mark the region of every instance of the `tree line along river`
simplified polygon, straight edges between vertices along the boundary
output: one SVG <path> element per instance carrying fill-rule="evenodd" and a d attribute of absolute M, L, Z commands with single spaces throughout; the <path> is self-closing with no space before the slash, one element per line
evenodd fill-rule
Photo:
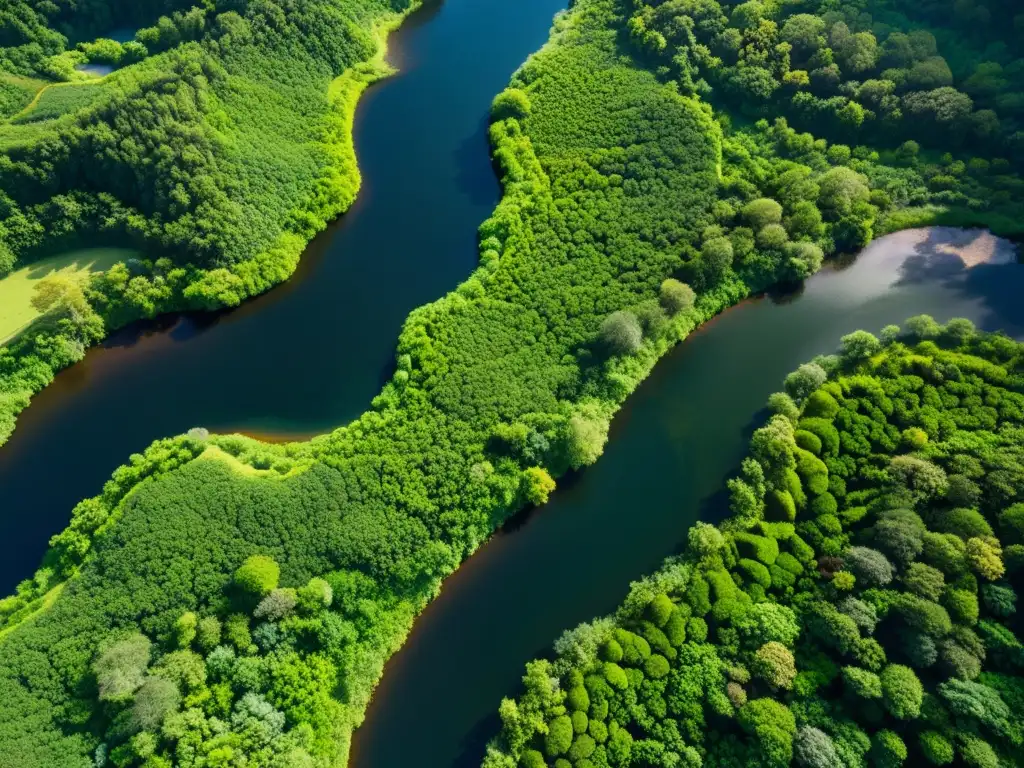
<path fill-rule="evenodd" d="M 476 264 L 475 229 L 497 203 L 499 190 L 489 161 L 486 136 L 488 105 L 518 65 L 543 43 L 561 0 L 450 0 L 418 10 L 391 39 L 391 58 L 403 72 L 368 91 L 356 117 L 356 145 L 365 184 L 353 209 L 311 245 L 294 280 L 235 311 L 210 317 L 177 317 L 118 333 L 36 398 L 0 455 L 0 539 L 7 544 L 0 575 L 5 593 L 37 566 L 49 536 L 64 527 L 74 502 L 94 494 L 115 467 L 152 440 L 194 427 L 288 436 L 321 432 L 359 415 L 390 373 L 395 339 L 406 313 L 456 285 Z M 497 731 L 496 710 L 500 697 L 514 693 L 525 662 L 547 649 L 562 630 L 614 608 L 632 579 L 652 570 L 675 549 L 693 520 L 720 516 L 724 481 L 741 458 L 766 398 L 799 363 L 833 349 L 841 335 L 861 327 L 872 331 L 915 314 L 970 317 L 982 327 L 1024 334 L 1023 271 L 1014 263 L 967 265 L 949 246 L 973 245 L 976 252 L 1009 262 L 1010 246 L 975 233 L 935 230 L 882 238 L 845 269 L 827 269 L 797 294 L 748 301 L 701 329 L 659 364 L 614 422 L 611 441 L 596 467 L 565 481 L 547 506 L 512 522 L 463 566 L 419 620 L 405 647 L 391 660 L 365 723 L 355 734 L 353 767 L 477 766 L 486 740 Z"/>

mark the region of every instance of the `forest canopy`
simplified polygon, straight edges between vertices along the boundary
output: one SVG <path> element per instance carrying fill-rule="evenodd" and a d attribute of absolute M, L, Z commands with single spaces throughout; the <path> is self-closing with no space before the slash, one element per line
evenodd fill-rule
<path fill-rule="evenodd" d="M 232 306 L 289 278 L 306 243 L 353 202 L 360 181 L 351 138 L 351 119 L 361 88 L 387 71 L 379 57 L 381 35 L 409 5 L 385 0 L 262 0 L 258 2 L 91 2 L 31 3 L 19 0 L 0 9 L 0 280 L 19 267 L 82 245 L 130 247 L 139 253 L 94 278 L 87 287 L 85 312 L 69 312 L 65 301 L 0 351 L 0 445 L 9 437 L 17 412 L 62 368 L 80 359 L 84 350 L 118 326 L 169 311 Z M 138 27 L 125 43 L 94 36 L 125 27 Z M 114 70 L 102 78 L 79 70 L 99 64 Z"/>
<path fill-rule="evenodd" d="M 728 482 L 732 514 L 719 526 L 698 522 L 687 532 L 685 552 L 635 584 L 615 614 L 567 632 L 555 645 L 556 657 L 528 663 L 521 696 L 500 705 L 502 728 L 483 763 L 488 768 L 624 768 L 628 766 L 801 766 L 805 768 L 918 765 L 992 767 L 1022 763 L 1024 735 L 1017 718 L 1024 700 L 1024 629 L 1016 608 L 1024 582 L 1024 346 L 1000 335 L 978 334 L 966 319 L 941 326 L 924 315 L 885 329 L 882 340 L 863 330 L 844 337 L 840 352 L 800 367 L 769 402 L 774 415 L 754 433 L 739 475 Z"/>
<path fill-rule="evenodd" d="M 1000 221 L 1016 180 L 1009 158 L 962 160 L 964 147 L 886 149 L 798 131 L 796 118 L 734 120 L 703 92 L 689 92 L 623 34 L 633 14 L 610 0 L 582 0 L 555 21 L 550 44 L 524 64 L 494 105 L 488 132 L 505 195 L 480 230 L 480 266 L 456 291 L 411 313 L 398 340 L 395 371 L 367 414 L 310 443 L 272 445 L 197 431 L 156 443 L 117 470 L 98 495 L 77 505 L 38 571 L 0 605 L 0 765 L 271 766 L 342 763 L 380 672 L 444 577 L 515 511 L 546 501 L 561 475 L 596 462 L 606 442 L 610 418 L 663 354 L 699 324 L 753 292 L 809 277 L 830 254 L 859 249 L 882 230 L 952 214 Z M 53 216 L 46 232 L 74 238 L 78 224 L 161 247 L 110 270 L 78 292 L 53 293 L 41 332 L 0 350 L 1 405 L 17 404 L 117 323 L 174 306 L 230 305 L 288 274 L 303 243 L 352 188 L 353 158 L 329 153 L 350 126 L 323 120 L 338 74 L 372 51 L 371 22 L 388 9 L 356 3 L 259 1 L 215 13 L 176 9 L 135 34 L 147 53 L 98 84 L 112 90 L 71 115 L 3 125 L 2 181 L 19 180 L 3 199 L 19 260 L 40 244 L 39 216 Z M 630 639 L 607 659 L 608 686 L 626 692 L 640 667 L 618 661 L 642 658 L 644 676 L 671 680 L 673 638 L 703 642 L 716 617 L 676 616 L 678 595 L 666 593 L 656 610 L 658 658 Z M 808 532 L 806 546 L 844 550 L 834 519 L 843 495 L 824 451 L 840 438 L 808 416 L 793 470 L 822 516 L 821 543 Z M 749 531 L 742 554 L 762 590 L 807 578 L 806 550 L 777 552 L 786 527 Z M 793 624 L 786 615 L 748 662 L 759 681 L 797 685 Z M 785 517 L 801 509 L 796 485 L 768 488 L 752 465 L 736 497 Z M 565 711 L 547 734 L 558 757 L 569 750 L 582 766 L 598 752 L 599 725 L 593 734 Z M 742 721 L 783 749 L 797 718 L 787 707 L 762 695 Z M 128 52 L 89 37 L 82 27 L 49 53 L 72 79 L 78 55 L 123 61 Z M 705 584 L 726 620 L 747 593 L 722 569 Z M 970 515 L 976 541 L 963 556 L 995 573 L 994 546 Z M 801 399 L 819 390 L 829 372 L 811 366 L 790 385 Z M 945 623 L 916 591 L 907 609 L 921 627 Z M 920 491 L 936 482 L 914 459 L 895 466 Z M 725 534 L 701 528 L 695 546 L 720 557 Z M 877 671 L 883 696 L 909 677 Z M 935 574 L 914 571 L 922 594 L 935 594 Z M 153 149 L 166 141 L 186 158 L 180 166 Z M 46 75 L 26 58 L 15 78 Z M 79 140 L 110 150 L 83 159 Z M 717 673 L 712 662 L 699 686 L 713 691 Z M 918 705 L 913 697 L 892 705 L 909 717 Z M 264 147 L 266 154 L 243 158 L 238 147 Z M 265 109 L 282 110 L 281 121 L 264 120 Z M 628 733 L 610 737 L 623 755 Z M 880 425 L 854 431 L 867 442 Z M 86 195 L 66 188 L 82 178 Z M 297 133 L 266 135 L 274 125 Z M 873 350 L 862 337 L 851 348 Z"/>
<path fill-rule="evenodd" d="M 68 314 L 64 304 L 0 352 L 0 438 L 3 444 L 31 396 L 111 329 L 164 311 L 232 306 L 290 276 L 307 241 L 353 201 L 359 176 L 350 142 L 351 116 L 360 88 L 382 70 L 364 62 L 376 52 L 376 30 L 409 4 L 379 0 L 272 0 L 268 2 L 63 2 L 35 4 L 20 0 L 0 10 L 0 119 L 0 204 L 0 279 L 15 267 L 80 243 L 133 247 L 144 254 L 97 278 L 87 292 L 89 312 Z M 726 177 L 714 222 L 692 246 L 703 257 L 678 277 L 696 288 L 719 282 L 733 264 L 751 287 L 807 277 L 830 253 L 859 250 L 876 234 L 932 223 L 987 226 L 1000 235 L 1021 236 L 1024 214 L 1022 168 L 1021 15 L 997 2 L 824 2 L 796 5 L 767 1 L 674 0 L 600 10 L 628 43 L 619 49 L 675 91 L 713 106 L 724 136 L 723 149 L 740 171 Z M 632 195 L 636 158 L 612 151 L 593 164 L 600 176 Z M 527 86 L 500 95 L 493 119 L 528 119 L 531 107 Z M 755 191 L 782 207 L 777 221 L 746 207 Z M 79 71 L 85 65 L 113 68 L 103 79 Z M 968 25 L 967 36 L 948 26 L 950 18 Z M 601 132 L 599 124 L 574 129 Z"/>

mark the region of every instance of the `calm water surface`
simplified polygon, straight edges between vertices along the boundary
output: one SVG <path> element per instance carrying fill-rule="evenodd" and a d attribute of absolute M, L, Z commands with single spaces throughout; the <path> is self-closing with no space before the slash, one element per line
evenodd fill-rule
<path fill-rule="evenodd" d="M 442 593 L 420 617 L 405 647 L 389 662 L 364 724 L 355 732 L 352 768 L 404 768 L 410 765 L 438 768 L 479 766 L 487 740 L 498 731 L 497 707 L 503 696 L 515 696 L 526 661 L 545 653 L 563 630 L 613 610 L 625 595 L 629 582 L 658 567 L 663 558 L 676 551 L 692 521 L 722 517 L 725 500 L 719 493 L 744 456 L 750 433 L 766 418 L 761 408 L 789 371 L 818 354 L 833 352 L 841 335 L 862 328 L 876 331 L 918 313 L 930 313 L 941 321 L 965 315 L 984 328 L 1024 336 L 1024 267 L 1014 264 L 966 268 L 958 257 L 943 253 L 947 245 L 978 242 L 978 234 L 936 229 L 923 240 L 907 232 L 877 241 L 843 271 L 825 271 L 809 281 L 801 294 L 747 302 L 712 321 L 663 359 L 614 421 L 607 450 L 596 466 L 563 483 L 549 504 L 499 533 L 446 582 Z"/>
<path fill-rule="evenodd" d="M 200 425 L 217 431 L 312 433 L 340 425 L 362 413 L 391 371 L 396 338 L 408 312 L 454 288 L 476 265 L 476 229 L 496 205 L 500 191 L 490 164 L 486 133 L 489 104 L 528 55 L 545 43 L 553 15 L 564 6 L 564 0 L 448 0 L 442 5 L 434 1 L 413 15 L 390 40 L 391 60 L 402 72 L 368 90 L 358 109 L 354 139 L 365 184 L 355 205 L 341 220 L 311 244 L 294 279 L 228 314 L 172 319 L 142 334 L 137 329 L 120 333 L 57 378 L 22 415 L 12 440 L 0 450 L 0 536 L 5 552 L 0 561 L 0 593 L 6 594 L 37 566 L 50 536 L 64 528 L 76 501 L 97 493 L 113 469 L 154 440 Z"/>
<path fill-rule="evenodd" d="M 485 146 L 487 106 L 518 64 L 543 43 L 561 0 L 449 0 L 416 13 L 392 39 L 393 58 L 403 74 L 369 90 L 357 114 L 356 141 L 365 185 L 353 210 L 310 246 L 294 280 L 232 313 L 167 320 L 161 327 L 120 333 L 66 372 L 25 411 L 13 439 L 0 452 L 1 593 L 35 568 L 50 535 L 64 527 L 73 503 L 96 492 L 113 468 L 154 439 L 200 425 L 211 429 L 300 434 L 329 429 L 360 414 L 390 372 L 395 338 L 408 311 L 455 286 L 475 266 L 475 229 L 497 202 L 498 191 Z M 708 324 L 661 362 L 614 422 L 611 441 L 598 466 L 563 482 L 551 503 L 499 533 L 459 570 L 417 623 L 406 647 L 391 660 L 364 725 L 356 733 L 351 765 L 361 768 L 476 766 L 498 725 L 494 713 L 502 696 L 515 694 L 525 661 L 546 651 L 562 630 L 615 608 L 631 580 L 657 567 L 696 518 L 714 519 L 723 513 L 720 489 L 743 455 L 750 432 L 765 418 L 760 408 L 788 371 L 815 355 L 833 350 L 840 336 L 857 328 L 874 329 L 925 311 L 941 320 L 967 315 L 983 327 L 1024 335 L 1024 271 L 1015 265 L 966 267 L 943 246 L 977 237 L 939 229 L 923 240 L 901 235 L 875 243 L 849 268 L 815 276 L 801 294 L 750 301 Z"/>

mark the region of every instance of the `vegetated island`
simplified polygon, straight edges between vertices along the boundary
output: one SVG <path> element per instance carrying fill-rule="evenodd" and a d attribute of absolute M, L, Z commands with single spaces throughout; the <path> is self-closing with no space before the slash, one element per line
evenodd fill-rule
<path fill-rule="evenodd" d="M 953 320 L 943 327 L 926 315 L 884 329 L 881 340 L 862 330 L 844 337 L 841 352 L 801 366 L 768 401 L 773 417 L 754 433 L 740 475 L 728 482 L 732 514 L 719 526 L 699 522 L 689 529 L 685 554 L 668 559 L 660 571 L 635 583 L 615 614 L 568 631 L 555 645 L 557 656 L 528 663 L 521 697 L 501 703 L 502 730 L 482 764 L 488 768 L 624 768 L 628 766 L 800 766 L 807 768 L 920 765 L 996 768 L 1024 763 L 1024 630 L 1016 606 L 1024 572 L 1024 346 L 1002 335 L 978 334 L 968 320 Z"/>
<path fill-rule="evenodd" d="M 275 445 L 198 431 L 157 443 L 115 473 L 98 497 L 79 503 L 36 575 L 0 604 L 0 762 L 29 766 L 100 765 L 341 765 L 382 666 L 446 576 L 516 509 L 545 502 L 563 472 L 593 463 L 602 451 L 611 415 L 663 354 L 702 321 L 752 292 L 813 274 L 826 254 L 858 248 L 887 227 L 957 216 L 982 222 L 1018 204 L 1000 193 L 1020 183 L 1009 160 L 977 158 L 969 174 L 957 135 L 929 129 L 917 144 L 878 149 L 800 134 L 785 121 L 731 122 L 657 59 L 648 60 L 630 10 L 608 0 L 582 0 L 557 20 L 549 44 L 526 63 L 494 104 L 490 136 L 504 188 L 503 201 L 480 229 L 481 267 L 451 295 L 411 313 L 398 342 L 396 372 L 368 412 L 350 425 L 306 443 Z M 783 29 L 766 6 L 762 23 L 748 27 L 713 5 L 740 38 Z M 689 6 L 672 5 L 679 14 L 646 25 L 691 26 Z M 930 183 L 939 174 L 954 179 L 954 190 Z M 984 149 L 1009 152 L 1009 135 Z M 1004 34 L 1006 24 L 994 24 L 978 33 Z"/>
<path fill-rule="evenodd" d="M 92 272 L 62 269 L 41 277 L 29 309 L 0 323 L 0 446 L 11 436 L 19 412 L 63 368 L 81 359 L 86 348 L 127 323 L 171 311 L 228 308 L 289 278 L 311 238 L 353 203 L 360 181 L 352 140 L 352 119 L 364 86 L 391 71 L 384 61 L 384 37 L 416 3 L 399 0 L 140 1 L 13 1 L 0 10 L 0 282 L 55 257 L 74 263 L 79 248 L 116 247 L 134 250 Z M 100 36 L 127 25 L 138 29 L 127 43 Z M 90 66 L 113 70 L 102 78 L 81 69 Z"/>

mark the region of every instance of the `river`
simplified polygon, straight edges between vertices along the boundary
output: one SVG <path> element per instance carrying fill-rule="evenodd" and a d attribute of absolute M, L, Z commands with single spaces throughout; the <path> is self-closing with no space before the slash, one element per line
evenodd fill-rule
<path fill-rule="evenodd" d="M 357 110 L 354 141 L 364 181 L 355 206 L 309 246 L 293 279 L 232 312 L 170 318 L 120 331 L 56 378 L 22 414 L 13 437 L 0 451 L 0 539 L 5 545 L 0 564 L 0 595 L 37 568 L 50 536 L 66 527 L 74 503 L 96 494 L 114 469 L 154 440 L 200 426 L 216 431 L 303 436 L 337 427 L 362 413 L 392 372 L 395 343 L 405 317 L 415 307 L 438 298 L 466 278 L 477 262 L 476 228 L 492 211 L 501 193 L 491 166 L 486 131 L 490 103 L 520 64 L 546 41 L 552 18 L 566 0 L 431 0 L 389 38 L 389 57 L 401 73 L 368 89 Z"/>
<path fill-rule="evenodd" d="M 950 245 L 964 246 L 969 258 L 995 251 L 995 261 L 1012 261 L 1013 246 L 978 232 L 940 229 L 901 233 L 876 241 L 844 270 L 828 269 L 808 281 L 801 293 L 748 301 L 712 320 L 662 360 L 614 420 L 606 452 L 595 466 L 562 483 L 549 503 L 499 532 L 446 581 L 441 595 L 422 613 L 404 647 L 388 663 L 363 725 L 355 733 L 350 768 L 401 768 L 413 764 L 433 768 L 478 768 L 487 741 L 500 728 L 496 713 L 502 696 L 516 696 L 526 661 L 547 653 L 562 631 L 615 609 L 625 595 L 630 581 L 656 569 L 664 558 L 676 551 L 694 520 L 718 520 L 725 510 L 724 484 L 744 456 L 751 432 L 765 420 L 763 405 L 788 372 L 816 355 L 835 351 L 841 336 L 859 328 L 875 331 L 924 312 L 944 321 L 957 316 L 970 317 L 981 327 L 1024 337 L 1024 268 L 1015 263 L 966 267 L 960 257 L 947 252 Z"/>
<path fill-rule="evenodd" d="M 370 89 L 359 108 L 354 131 L 365 184 L 353 209 L 311 245 L 292 281 L 230 313 L 176 318 L 119 333 L 59 377 L 22 416 L 14 437 L 0 452 L 0 538 L 6 545 L 0 571 L 4 593 L 37 565 L 48 536 L 64 527 L 74 502 L 93 493 L 118 464 L 156 438 L 202 425 L 214 430 L 303 435 L 342 424 L 360 413 L 390 373 L 395 339 L 406 313 L 456 285 L 476 264 L 475 230 L 499 198 L 486 147 L 486 109 L 517 65 L 542 44 L 561 0 L 448 0 L 415 13 L 392 39 L 392 58 L 403 73 Z M 983 243 L 976 233 L 936 230 L 924 235 L 902 234 L 876 242 L 846 269 L 825 271 L 808 282 L 802 293 L 748 301 L 706 325 L 663 360 L 614 421 L 611 441 L 598 465 L 564 481 L 547 506 L 510 523 L 448 580 L 440 597 L 425 610 L 404 648 L 389 663 L 364 725 L 356 731 L 351 764 L 357 768 L 477 766 L 487 738 L 497 732 L 496 708 L 502 696 L 515 695 L 525 661 L 545 652 L 562 630 L 616 607 L 631 580 L 653 569 L 675 549 L 692 521 L 721 516 L 723 483 L 742 457 L 751 431 L 765 418 L 760 408 L 788 371 L 817 354 L 833 350 L 841 335 L 858 328 L 876 329 L 914 314 L 972 317 L 981 327 L 1024 334 L 1024 271 L 1014 265 L 972 267 L 944 250 L 949 241 Z"/>

